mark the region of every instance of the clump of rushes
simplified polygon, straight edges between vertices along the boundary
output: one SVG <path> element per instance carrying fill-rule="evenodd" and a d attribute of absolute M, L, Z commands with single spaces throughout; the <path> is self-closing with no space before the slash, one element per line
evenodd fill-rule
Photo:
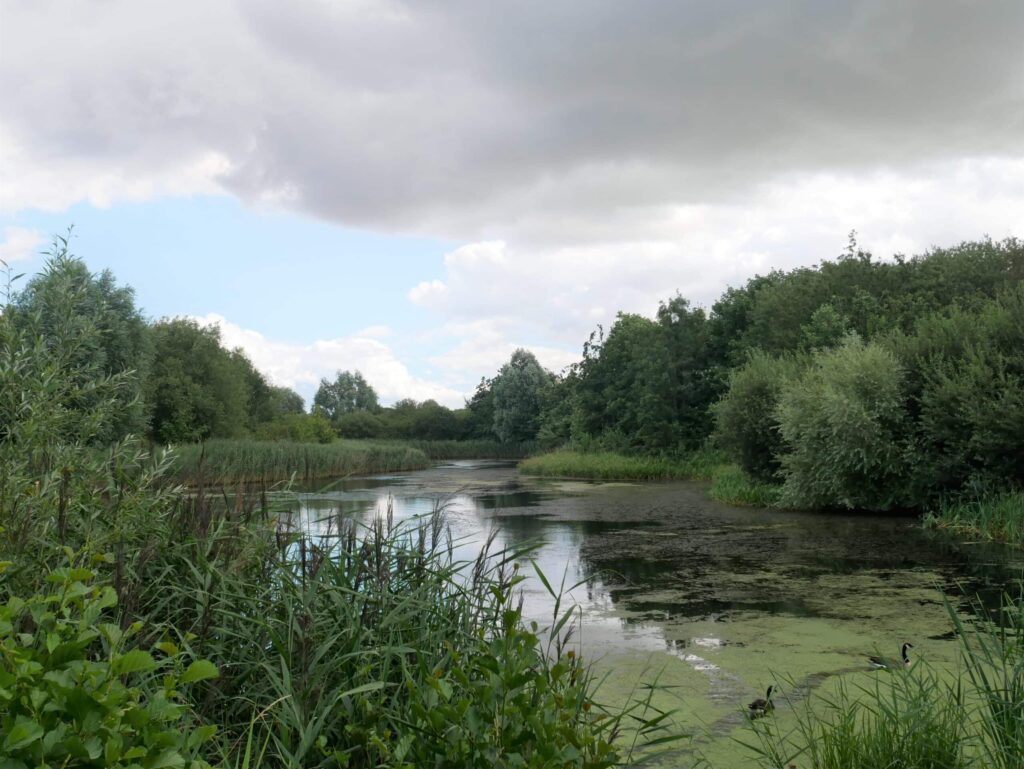
<path fill-rule="evenodd" d="M 1005 596 L 1000 610 L 992 619 L 978 600 L 970 606 L 973 619 L 969 624 L 948 601 L 946 605 L 960 643 L 962 668 L 968 674 L 952 679 L 938 675 L 923 661 L 872 678 L 872 684 L 849 684 L 841 680 L 834 695 L 813 695 L 801 703 L 788 702 L 796 714 L 796 728 L 783 734 L 769 719 L 752 725 L 758 742 L 749 745 L 764 768 L 793 765 L 798 759 L 816 769 L 888 769 L 895 767 L 1006 769 L 1024 769 L 1024 592 L 1015 599 Z"/>
<path fill-rule="evenodd" d="M 339 440 L 329 444 L 301 443 L 246 440 L 213 440 L 203 443 L 174 447 L 174 475 L 181 482 L 191 485 L 202 482 L 225 483 L 273 483 L 290 479 L 311 480 L 349 475 L 385 473 L 422 469 L 430 465 L 430 460 L 422 451 L 407 445 L 354 440 Z"/>
<path fill-rule="evenodd" d="M 1024 493 L 1018 491 L 989 495 L 973 500 L 961 500 L 944 502 L 934 511 L 925 516 L 925 524 L 932 527 L 951 530 L 960 533 L 1024 547 Z"/>
<path fill-rule="evenodd" d="M 777 505 L 781 494 L 781 486 L 755 482 L 751 480 L 737 464 L 720 465 L 712 474 L 712 484 L 707 493 L 711 498 L 728 504 L 761 507 L 771 507 Z"/>
<path fill-rule="evenodd" d="M 522 459 L 537 452 L 539 445 L 536 441 L 503 443 L 496 440 L 478 439 L 454 440 L 434 440 L 403 439 L 392 441 L 382 441 L 386 445 L 405 445 L 421 451 L 433 460 L 468 459 Z"/>
<path fill-rule="evenodd" d="M 654 739 L 663 718 L 646 719 L 643 702 L 611 712 L 595 701 L 595 680 L 579 656 L 565 644 L 569 609 L 555 620 L 549 634 L 559 640 L 549 649 L 541 640 L 545 630 L 525 624 L 516 591 L 524 577 L 517 565 L 528 553 L 483 551 L 473 563 L 457 563 L 441 511 L 413 525 L 394 525 L 389 512 L 365 529 L 343 520 L 331 535 L 313 540 L 283 530 L 261 560 L 236 552 L 223 562 L 211 555 L 225 545 L 184 545 L 169 555 L 146 600 L 147 612 L 184 632 L 223 672 L 215 688 L 193 704 L 202 717 L 222 724 L 221 761 L 237 764 L 247 746 L 261 745 L 263 767 L 402 767 L 443 766 L 606 767 L 620 764 L 627 756 L 617 742 L 625 720 L 638 720 L 645 728 L 644 739 Z"/>
<path fill-rule="evenodd" d="M 719 452 L 701 451 L 683 458 L 639 455 L 628 455 L 611 452 L 579 452 L 568 450 L 559 450 L 527 459 L 519 464 L 519 470 L 525 474 L 542 476 L 604 480 L 647 480 L 702 479 L 709 478 L 714 468 L 725 460 Z"/>
<path fill-rule="evenodd" d="M 766 769 L 799 764 L 821 769 L 891 769 L 895 767 L 912 767 L 924 769 L 964 769 L 973 765 L 968 753 L 967 715 L 961 689 L 947 684 L 933 671 L 920 663 L 907 671 L 898 671 L 892 675 L 875 675 L 869 684 L 849 683 L 841 679 L 834 694 L 816 694 L 800 703 L 789 702 L 796 712 L 797 726 L 791 732 L 782 732 L 773 719 L 760 719 L 750 725 L 759 742 L 747 745 L 760 757 L 759 765 Z"/>

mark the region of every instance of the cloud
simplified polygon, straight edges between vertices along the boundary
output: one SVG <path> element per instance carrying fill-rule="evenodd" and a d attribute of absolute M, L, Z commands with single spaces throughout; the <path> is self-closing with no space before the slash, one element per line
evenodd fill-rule
<path fill-rule="evenodd" d="M 454 409 L 464 404 L 463 392 L 415 377 L 408 369 L 380 339 L 382 327 L 371 328 L 351 336 L 315 341 L 309 344 L 293 344 L 272 340 L 253 330 L 242 328 L 217 313 L 192 318 L 202 325 L 217 325 L 220 329 L 223 344 L 229 348 L 241 347 L 256 367 L 270 378 L 273 384 L 294 388 L 305 397 L 308 406 L 321 377 L 331 378 L 339 370 L 359 370 L 376 390 L 383 404 L 404 398 L 419 400 L 433 399 Z"/>
<path fill-rule="evenodd" d="M 38 231 L 14 226 L 4 227 L 4 240 L 0 245 L 0 260 L 9 264 L 34 258 L 39 252 L 39 247 L 46 241 L 46 237 Z"/>
<path fill-rule="evenodd" d="M 21 160 L 5 169 L 4 206 L 60 206 L 74 197 L 106 201 L 151 194 L 183 194 L 215 188 L 251 201 L 268 201 L 339 222 L 383 229 L 417 230 L 464 240 L 541 240 L 567 222 L 615 220 L 666 206 L 725 204 L 785 174 L 847 173 L 972 157 L 1020 157 L 1024 152 L 1024 6 L 1014 0 L 996 0 L 980 5 L 949 0 L 823 4 L 809 0 L 783 5 L 741 0 L 718 3 L 522 2 L 495 9 L 475 2 L 249 2 L 145 4 L 122 0 L 94 3 L 21 1 L 4 5 L 1 124 Z M 37 56 L 41 39 L 61 56 Z"/>
<path fill-rule="evenodd" d="M 759 186 L 747 198 L 730 205 L 667 206 L 641 230 L 646 239 L 598 241 L 584 244 L 524 246 L 495 240 L 459 247 L 445 257 L 445 278 L 413 288 L 410 300 L 437 313 L 458 343 L 432 360 L 452 370 L 492 370 L 518 345 L 546 351 L 546 364 L 555 369 L 576 358 L 584 340 L 599 323 L 608 327 L 618 310 L 652 314 L 658 303 L 677 292 L 708 309 L 729 285 L 741 285 L 754 274 L 804 265 L 838 256 L 846 246 L 847 233 L 857 229 L 860 244 L 885 260 L 895 253 L 916 254 L 938 245 L 952 245 L 964 238 L 1024 236 L 1024 160 L 984 159 L 930 164 L 909 175 L 882 169 L 870 174 L 835 174 L 799 175 Z"/>

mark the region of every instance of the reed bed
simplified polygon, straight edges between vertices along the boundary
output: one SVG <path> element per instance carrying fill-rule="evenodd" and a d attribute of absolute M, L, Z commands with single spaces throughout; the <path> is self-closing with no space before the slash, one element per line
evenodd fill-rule
<path fill-rule="evenodd" d="M 475 459 L 522 459 L 530 456 L 539 450 L 539 444 L 535 441 L 515 443 L 504 443 L 493 440 L 476 439 L 458 440 L 402 440 L 393 442 L 397 445 L 405 445 L 419 450 L 432 460 Z"/>
<path fill-rule="evenodd" d="M 925 524 L 935 528 L 947 529 L 961 534 L 1020 546 L 1024 546 L 1024 492 L 1008 492 L 1000 494 L 992 494 L 973 500 L 956 500 L 943 503 L 938 509 L 925 516 Z"/>
<path fill-rule="evenodd" d="M 569 450 L 559 450 L 526 459 L 518 464 L 519 471 L 527 475 L 603 480 L 657 480 L 688 479 L 703 477 L 701 464 L 689 461 L 655 456 L 627 455 L 610 452 L 577 452 Z"/>
<path fill-rule="evenodd" d="M 386 473 L 422 469 L 429 466 L 430 460 L 424 452 L 408 445 L 354 440 L 341 440 L 326 444 L 238 440 L 213 440 L 203 443 L 174 447 L 173 477 L 191 486 L 201 482 L 226 483 L 272 483 L 293 479 L 305 481 L 342 476 Z"/>

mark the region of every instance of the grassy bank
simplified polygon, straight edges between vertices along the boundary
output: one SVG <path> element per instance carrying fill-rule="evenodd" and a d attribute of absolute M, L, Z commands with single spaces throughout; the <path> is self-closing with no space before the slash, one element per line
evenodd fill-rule
<path fill-rule="evenodd" d="M 382 441 L 386 445 L 402 445 L 411 447 L 423 452 L 430 460 L 476 459 L 523 459 L 537 452 L 540 448 L 536 442 L 514 443 L 503 443 L 491 440 L 412 440 L 401 439 L 392 441 Z"/>
<path fill-rule="evenodd" d="M 179 446 L 174 448 L 173 475 L 181 482 L 194 484 L 201 476 L 206 482 L 235 483 L 278 482 L 294 477 L 299 480 L 313 480 L 323 478 L 414 470 L 428 467 L 431 461 L 424 452 L 407 444 L 349 440 L 341 440 L 328 444 L 298 443 L 279 441 L 232 440 L 212 440 L 204 443 Z"/>
<path fill-rule="evenodd" d="M 753 482 L 721 452 L 705 449 L 680 458 L 627 455 L 610 452 L 580 452 L 561 450 L 528 458 L 518 465 L 522 473 L 535 476 L 604 480 L 707 480 L 711 482 L 708 493 L 711 498 L 730 504 L 757 506 L 772 506 L 778 499 L 778 487 Z"/>
<path fill-rule="evenodd" d="M 925 516 L 925 524 L 931 527 L 953 531 L 961 535 L 986 539 L 1024 547 L 1024 492 L 1011 492 L 991 495 L 976 500 L 945 503 Z"/>

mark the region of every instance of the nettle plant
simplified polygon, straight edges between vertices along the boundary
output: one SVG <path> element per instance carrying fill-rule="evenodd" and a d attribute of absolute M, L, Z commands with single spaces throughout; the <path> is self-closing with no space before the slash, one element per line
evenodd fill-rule
<path fill-rule="evenodd" d="M 31 767 L 122 767 L 126 769 L 200 769 L 210 766 L 198 756 L 203 745 L 213 737 L 215 726 L 198 726 L 189 707 L 183 703 L 182 688 L 219 675 L 216 667 L 207 660 L 195 660 L 186 666 L 186 655 L 171 640 L 158 643 L 150 653 L 133 642 L 143 629 L 141 622 L 124 629 L 108 621 L 117 602 L 114 588 L 97 582 L 93 569 L 74 565 L 73 553 L 66 551 L 71 565 L 55 570 L 46 577 L 46 588 L 24 599 L 10 594 L 0 608 L 0 769 L 27 769 Z M 98 555 L 92 562 L 94 567 L 107 558 Z M 6 563 L 0 562 L 1 587 Z"/>

